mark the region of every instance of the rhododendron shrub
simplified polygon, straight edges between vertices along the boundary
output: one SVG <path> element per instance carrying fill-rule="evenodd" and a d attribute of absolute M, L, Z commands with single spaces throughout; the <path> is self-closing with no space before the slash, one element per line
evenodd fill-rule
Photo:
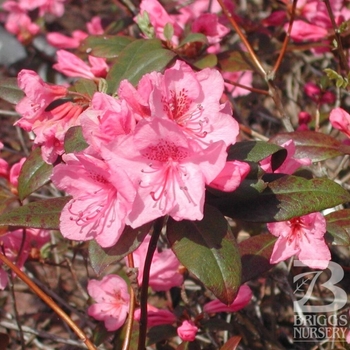
<path fill-rule="evenodd" d="M 55 335 L 66 331 L 46 309 L 37 317 L 27 317 L 21 300 L 11 319 L 6 299 L 0 325 L 13 331 L 0 334 L 0 343 L 19 329 L 15 347 L 57 348 L 60 342 L 75 346 L 127 349 L 163 348 L 176 349 L 252 349 L 258 345 L 267 348 L 296 348 L 290 312 L 294 302 L 308 286 L 304 280 L 295 290 L 291 282 L 297 276 L 322 275 L 305 304 L 325 305 L 333 296 L 323 281 L 334 272 L 334 260 L 342 267 L 348 263 L 350 200 L 348 178 L 349 133 L 348 92 L 350 75 L 347 23 L 350 19 L 350 12 L 344 1 L 282 1 L 278 2 L 174 1 L 69 2 L 61 0 L 39 1 L 11 0 L 3 3 L 0 22 L 26 52 L 26 59 L 14 65 L 1 67 L 0 92 L 0 289 L 8 289 L 12 304 L 18 304 L 19 278 L 58 314 L 60 320 L 70 326 L 80 340 L 60 338 Z M 343 348 L 348 338 L 344 331 L 343 337 L 313 339 L 313 348 L 323 348 L 325 342 Z M 34 335 L 46 316 L 45 326 L 50 334 L 41 331 L 35 342 L 25 334 L 32 326 Z M 341 310 L 333 310 L 336 317 L 348 314 L 348 304 Z M 278 319 L 285 328 L 272 326 L 271 317 Z M 292 265 L 296 259 L 303 263 L 302 267 Z M 339 284 L 345 288 L 345 277 Z"/>

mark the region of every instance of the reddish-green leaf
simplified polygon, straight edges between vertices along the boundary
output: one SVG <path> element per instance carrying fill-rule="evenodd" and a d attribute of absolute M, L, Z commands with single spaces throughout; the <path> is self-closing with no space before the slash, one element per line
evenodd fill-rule
<path fill-rule="evenodd" d="M 7 189 L 0 187 L 0 214 L 11 207 L 11 205 L 16 203 L 18 200 L 17 196 L 11 193 L 9 189 Z"/>
<path fill-rule="evenodd" d="M 285 175 L 267 184 L 265 190 L 262 186 L 256 187 L 257 181 L 245 180 L 236 191 L 229 193 L 224 193 L 208 196 L 209 203 L 220 209 L 224 214 L 233 218 L 238 218 L 246 221 L 259 222 L 266 222 L 283 221 L 310 213 L 323 210 L 350 201 L 350 194 L 335 182 L 325 178 L 319 178 L 308 180 L 301 177 Z"/>
<path fill-rule="evenodd" d="M 207 36 L 201 33 L 190 33 L 180 42 L 179 47 L 181 47 L 187 44 L 192 43 L 199 42 L 203 44 L 207 44 L 208 42 Z"/>
<path fill-rule="evenodd" d="M 118 56 L 122 50 L 134 40 L 132 37 L 122 36 L 117 36 L 115 35 L 111 36 L 105 35 L 100 36 L 90 36 L 84 40 L 79 49 L 87 53 L 97 57 L 109 58 L 113 58 Z"/>
<path fill-rule="evenodd" d="M 242 337 L 240 336 L 233 336 L 219 349 L 222 350 L 236 350 L 239 344 Z"/>
<path fill-rule="evenodd" d="M 320 161 L 339 156 L 346 154 L 350 154 L 350 147 L 343 144 L 331 136 L 326 134 L 313 131 L 295 131 L 297 132 L 286 133 L 282 133 L 278 134 L 271 139 L 270 138 L 270 142 L 280 145 L 287 141 L 291 139 L 293 140 L 296 146 L 295 158 L 310 158 L 314 162 Z"/>
<path fill-rule="evenodd" d="M 21 170 L 18 180 L 18 192 L 20 200 L 23 201 L 25 198 L 48 182 L 52 173 L 53 166 L 51 164 L 47 164 L 41 157 L 41 148 L 36 148 L 29 156 L 24 163 Z"/>
<path fill-rule="evenodd" d="M 4 100 L 13 104 L 17 104 L 24 96 L 24 92 L 18 87 L 17 82 L 17 78 L 1 78 L 0 85 L 0 98 Z"/>
<path fill-rule="evenodd" d="M 218 59 L 220 68 L 224 71 L 232 72 L 248 70 L 252 70 L 252 67 L 254 67 L 250 62 L 248 57 L 246 53 L 239 51 L 227 51 L 229 52 L 224 52 L 218 55 Z"/>
<path fill-rule="evenodd" d="M 331 237 L 330 236 L 330 240 L 333 245 L 339 245 L 350 246 L 350 209 L 342 209 L 344 210 L 339 210 L 331 213 L 325 216 L 327 224 L 327 231 Z"/>
<path fill-rule="evenodd" d="M 164 324 L 164 325 L 155 326 L 149 329 L 148 334 L 147 333 L 148 338 L 147 345 L 150 346 L 150 345 L 158 343 L 174 337 L 177 335 L 176 327 L 172 325 L 168 324 Z"/>
<path fill-rule="evenodd" d="M 107 76 L 108 89 L 110 93 L 115 93 L 120 83 L 123 79 L 127 79 L 134 85 L 136 85 L 142 76 L 153 71 L 162 71 L 170 62 L 175 57 L 175 53 L 167 49 L 163 48 L 160 40 L 156 39 L 147 40 L 143 39 L 139 39 L 128 45 L 120 54 L 116 62 L 110 70 Z"/>
<path fill-rule="evenodd" d="M 240 285 L 241 275 L 241 263 L 237 245 L 234 237 L 230 229 L 226 220 L 219 211 L 212 207 L 208 206 L 205 209 L 204 218 L 200 221 L 176 221 L 170 218 L 168 222 L 167 233 L 168 239 L 174 252 L 182 264 L 213 292 L 216 297 L 224 303 L 228 304 L 232 303 Z"/>
<path fill-rule="evenodd" d="M 239 249 L 241 257 L 242 263 L 242 283 L 243 283 L 259 276 L 263 273 L 269 270 L 272 266 L 269 262 L 270 258 L 273 248 L 274 244 L 277 239 L 276 237 L 270 234 L 261 234 L 256 236 L 251 237 L 239 243 Z"/>
<path fill-rule="evenodd" d="M 72 197 L 60 197 L 58 198 L 53 198 L 30 203 L 12 210 L 0 215 L 0 226 L 14 226 L 49 229 L 59 229 L 59 220 L 60 214 L 64 206 Z"/>
<path fill-rule="evenodd" d="M 82 129 L 81 126 L 75 126 L 68 129 L 68 130 L 65 135 L 64 142 L 64 149 L 66 153 L 80 152 L 81 151 L 85 149 L 89 146 L 87 142 L 85 140 L 82 133 Z"/>
<path fill-rule="evenodd" d="M 89 256 L 91 265 L 95 272 L 99 274 L 107 267 L 111 264 L 120 260 L 133 251 L 141 244 L 147 233 L 149 233 L 152 226 L 152 222 L 144 225 L 136 229 L 133 229 L 127 225 L 117 243 L 113 246 L 108 248 L 101 248 L 93 239 L 89 243 Z"/>

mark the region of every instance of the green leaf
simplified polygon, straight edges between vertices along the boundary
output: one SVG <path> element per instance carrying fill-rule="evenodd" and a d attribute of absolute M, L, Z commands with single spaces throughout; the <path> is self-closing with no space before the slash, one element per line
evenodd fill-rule
<path fill-rule="evenodd" d="M 287 151 L 283 148 L 277 145 L 261 141 L 242 141 L 230 146 L 228 153 L 228 160 L 236 160 L 243 161 L 258 162 L 267 157 L 276 154 L 276 156 L 281 157 L 282 164 L 287 155 Z"/>
<path fill-rule="evenodd" d="M 53 198 L 30 203 L 12 210 L 0 215 L 0 226 L 15 226 L 48 229 L 59 229 L 59 222 L 60 214 L 64 206 L 72 197 L 60 197 L 58 198 Z"/>
<path fill-rule="evenodd" d="M 0 83 L 0 98 L 8 102 L 13 104 L 17 104 L 24 96 L 24 92 L 18 87 L 17 82 L 17 78 L 1 78 Z"/>
<path fill-rule="evenodd" d="M 81 126 L 75 126 L 70 128 L 69 128 L 65 135 L 64 142 L 64 149 L 66 153 L 70 153 L 83 151 L 85 149 L 89 146 L 87 142 L 85 140 L 82 133 L 82 129 Z"/>
<path fill-rule="evenodd" d="M 48 182 L 49 183 L 53 168 L 52 164 L 47 164 L 41 157 L 41 148 L 36 148 L 29 156 L 24 163 L 21 169 L 18 180 L 18 189 L 19 199 L 22 201 L 28 196 L 32 193 L 37 190 Z"/>
<path fill-rule="evenodd" d="M 332 158 L 346 154 L 350 154 L 350 146 L 343 145 L 342 143 L 331 136 L 321 133 L 313 131 L 295 131 L 297 132 L 285 133 L 281 133 L 270 139 L 270 142 L 280 145 L 287 141 L 291 139 L 294 141 L 296 147 L 295 158 L 310 158 L 314 162 L 322 161 L 327 159 Z"/>
<path fill-rule="evenodd" d="M 120 260 L 133 251 L 141 244 L 145 237 L 150 231 L 153 223 L 152 222 L 144 225 L 136 229 L 126 226 L 121 236 L 118 241 L 114 246 L 106 248 L 100 247 L 93 239 L 89 243 L 89 256 L 91 265 L 95 272 L 98 274 L 102 273 L 103 270 L 111 264 Z"/>
<path fill-rule="evenodd" d="M 241 273 L 241 262 L 236 242 L 226 220 L 219 211 L 212 207 L 205 206 L 204 218 L 200 221 L 176 221 L 170 218 L 168 222 L 167 231 L 167 236 L 173 250 L 180 262 L 204 284 L 209 289 L 210 289 L 219 300 L 226 304 L 232 304 L 240 285 Z"/>
<path fill-rule="evenodd" d="M 96 83 L 92 80 L 82 78 L 78 80 L 74 83 L 74 85 L 69 89 L 72 90 L 73 90 L 83 95 L 85 95 L 91 98 L 92 98 L 95 92 L 97 92 L 97 87 Z"/>
<path fill-rule="evenodd" d="M 174 29 L 173 25 L 169 22 L 164 26 L 163 32 L 164 36 L 167 39 L 165 40 L 171 41 L 174 34 Z"/>
<path fill-rule="evenodd" d="M 203 44 L 208 44 L 207 36 L 201 33 L 189 33 L 180 43 L 178 47 L 180 48 L 181 47 L 187 44 L 192 43 L 199 42 Z"/>
<path fill-rule="evenodd" d="M 250 61 L 246 53 L 239 51 L 228 51 L 226 52 L 221 53 L 218 55 L 219 67 L 223 70 L 221 71 L 234 72 L 239 71 L 252 70 L 254 66 Z"/>
<path fill-rule="evenodd" d="M 329 237 L 330 235 L 330 240 L 333 245 L 339 245 L 350 246 L 350 209 L 342 209 L 344 210 L 339 210 L 331 213 L 325 216 L 327 224 L 327 231 L 329 235 L 326 236 Z"/>
<path fill-rule="evenodd" d="M 216 194 L 211 193 L 208 197 L 208 203 L 217 207 L 225 215 L 247 221 L 256 222 L 265 222 L 284 221 L 296 217 L 323 210 L 350 201 L 350 194 L 338 184 L 326 178 L 319 178 L 308 180 L 301 177 L 284 175 L 267 184 L 265 190 L 261 185 L 257 188 L 253 187 L 259 182 L 251 180 L 245 180 L 235 192 Z M 277 177 L 272 174 L 271 177 Z"/>
<path fill-rule="evenodd" d="M 211 68 L 216 67 L 218 60 L 217 61 L 217 56 L 214 54 L 208 54 L 194 62 L 193 64 L 196 68 L 200 69 Z"/>
<path fill-rule="evenodd" d="M 263 273 L 269 270 L 272 266 L 269 261 L 272 253 L 274 244 L 277 239 L 276 237 L 270 234 L 262 234 L 255 236 L 251 237 L 239 243 L 239 249 L 241 257 L 242 265 L 242 283 L 246 282 L 261 275 Z"/>
<path fill-rule="evenodd" d="M 112 36 L 104 35 L 99 36 L 90 36 L 83 41 L 79 48 L 82 51 L 86 53 L 97 57 L 108 58 L 113 58 L 118 56 L 122 50 L 134 40 L 132 37 L 124 36 L 118 36 L 114 35 Z"/>
<path fill-rule="evenodd" d="M 222 350 L 236 350 L 239 344 L 242 337 L 240 336 L 233 336 L 219 349 Z"/>
<path fill-rule="evenodd" d="M 120 83 L 124 79 L 129 80 L 131 84 L 136 85 L 142 76 L 153 71 L 162 71 L 170 62 L 175 57 L 175 53 L 167 49 L 164 49 L 160 40 L 156 39 L 144 40 L 146 39 L 139 39 L 128 45 L 120 54 L 116 62 L 112 67 L 109 72 L 106 79 L 108 83 L 110 93 L 115 93 Z"/>

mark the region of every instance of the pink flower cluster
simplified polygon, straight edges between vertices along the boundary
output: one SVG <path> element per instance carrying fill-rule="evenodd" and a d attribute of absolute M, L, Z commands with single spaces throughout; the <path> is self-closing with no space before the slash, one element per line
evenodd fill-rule
<path fill-rule="evenodd" d="M 38 16 L 41 17 L 48 13 L 58 17 L 62 16 L 64 12 L 64 6 L 65 0 L 7 0 L 2 4 L 2 8 L 9 13 L 6 19 L 5 28 L 11 33 L 17 36 L 18 40 L 22 42 L 30 41 L 33 36 L 37 35 L 40 31 L 40 26 L 31 19 L 29 12 L 36 10 L 38 11 Z"/>
<path fill-rule="evenodd" d="M 25 127 L 33 119 L 32 130 L 61 142 L 62 138 L 57 133 L 58 124 L 63 135 L 68 126 L 80 124 L 85 138 L 90 146 L 84 152 L 63 155 L 64 164 L 56 165 L 51 181 L 58 187 L 74 197 L 63 209 L 60 221 L 60 230 L 65 237 L 75 240 L 86 240 L 95 239 L 103 248 L 116 244 L 126 224 L 136 228 L 161 216 L 170 215 L 176 220 L 202 220 L 206 185 L 226 191 L 234 191 L 249 171 L 248 164 L 236 161 L 226 162 L 227 147 L 236 142 L 239 124 L 232 118 L 229 106 L 220 104 L 220 98 L 223 92 L 224 84 L 222 77 L 218 71 L 211 69 L 195 72 L 185 63 L 177 61 L 173 67 L 166 70 L 163 74 L 155 72 L 145 75 L 140 81 L 136 90 L 127 80 L 121 82 L 118 92 L 119 99 L 100 92 L 94 94 L 89 108 L 77 111 L 71 118 L 47 118 L 47 113 L 52 114 L 58 107 L 35 118 L 24 116 L 18 123 Z M 42 110 L 56 97 L 50 91 L 50 98 L 41 100 Z"/>
<path fill-rule="evenodd" d="M 88 292 L 95 301 L 88 309 L 88 313 L 91 317 L 104 322 L 105 326 L 108 331 L 114 331 L 122 327 L 128 315 L 130 298 L 126 282 L 118 275 L 111 274 L 106 276 L 100 281 L 92 279 L 88 284 Z M 164 324 L 177 325 L 177 335 L 184 341 L 193 341 L 200 329 L 200 324 L 195 320 L 189 319 L 187 314 L 182 318 L 179 319 L 174 313 L 167 309 L 160 309 L 148 304 L 147 307 L 147 326 L 151 327 Z M 211 314 L 222 312 L 235 312 L 245 307 L 250 301 L 252 297 L 252 291 L 247 285 L 242 285 L 235 299 L 230 305 L 226 305 L 217 300 L 213 300 L 204 305 L 204 312 Z M 162 265 L 162 270 L 167 270 L 165 258 L 161 264 L 158 260 L 154 262 L 158 267 Z M 133 315 L 135 320 L 140 321 L 140 309 L 137 309 Z"/>

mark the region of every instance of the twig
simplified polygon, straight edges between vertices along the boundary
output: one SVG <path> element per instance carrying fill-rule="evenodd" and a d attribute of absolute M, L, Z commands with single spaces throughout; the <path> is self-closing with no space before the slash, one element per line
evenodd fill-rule
<path fill-rule="evenodd" d="M 233 27 L 237 33 L 247 50 L 259 73 L 264 77 L 266 76 L 266 72 L 256 55 L 248 41 L 243 33 L 239 27 L 236 21 L 225 5 L 222 0 L 218 0 L 219 3 L 225 15 L 228 19 L 230 23 Z"/>
<path fill-rule="evenodd" d="M 245 89 L 249 91 L 269 96 L 269 92 L 265 90 L 258 89 L 253 87 L 246 86 L 228 79 L 224 79 L 225 82 L 232 85 Z"/>
<path fill-rule="evenodd" d="M 134 290 L 132 285 L 130 285 L 129 290 L 130 297 L 129 312 L 127 323 L 126 332 L 125 338 L 123 343 L 122 350 L 129 350 L 132 335 L 133 327 L 134 316 L 135 306 L 135 295 Z M 127 255 L 128 263 L 129 268 L 134 268 L 134 263 L 133 254 L 131 253 Z"/>
<path fill-rule="evenodd" d="M 293 23 L 294 21 L 295 13 L 297 2 L 299 0 L 294 0 L 293 2 L 291 15 L 290 17 L 289 24 L 285 38 L 277 60 L 272 70 L 268 75 L 268 79 L 270 80 L 274 80 L 275 75 L 279 68 L 281 64 L 287 48 L 289 41 Z"/>
<path fill-rule="evenodd" d="M 25 283 L 26 283 L 31 290 L 36 294 L 62 318 L 65 322 L 76 334 L 85 344 L 89 350 L 96 350 L 96 348 L 93 344 L 87 337 L 86 335 L 75 323 L 51 298 L 46 294 L 25 274 L 4 255 L 0 252 L 0 260 L 8 266 L 12 271 L 16 273 L 19 278 Z"/>
<path fill-rule="evenodd" d="M 263 141 L 268 141 L 268 138 L 260 134 L 246 126 L 242 124 L 239 124 L 240 130 L 253 137 L 259 139 Z"/>
<path fill-rule="evenodd" d="M 332 25 L 334 32 L 337 44 L 337 51 L 339 54 L 340 60 L 340 64 L 343 70 L 347 73 L 349 73 L 349 66 L 346 58 L 344 54 L 344 50 L 341 38 L 339 29 L 336 23 L 332 9 L 329 0 L 324 0 Z"/>
<path fill-rule="evenodd" d="M 14 287 L 14 281 L 13 274 L 11 270 L 9 270 L 8 273 L 8 282 L 10 287 L 10 291 L 13 301 L 13 308 L 17 325 L 20 338 L 21 346 L 22 350 L 25 350 L 25 341 L 23 332 L 18 312 L 16 299 Z"/>
<path fill-rule="evenodd" d="M 164 217 L 162 217 L 155 220 L 153 232 L 148 248 L 145 260 L 143 275 L 141 290 L 140 311 L 140 324 L 138 346 L 138 350 L 143 350 L 145 349 L 147 329 L 147 309 L 148 289 L 150 270 L 151 265 L 154 253 L 157 247 L 157 243 L 163 227 Z"/>
<path fill-rule="evenodd" d="M 29 327 L 27 326 L 21 326 L 23 332 L 36 335 L 42 338 L 49 339 L 58 343 L 58 342 L 64 344 L 72 345 L 77 347 L 85 349 L 85 345 L 81 344 L 81 342 L 73 340 L 60 337 L 46 332 L 37 330 Z M 18 326 L 13 323 L 9 321 L 3 320 L 0 321 L 0 326 L 9 329 L 17 331 L 19 331 L 19 330 Z"/>

